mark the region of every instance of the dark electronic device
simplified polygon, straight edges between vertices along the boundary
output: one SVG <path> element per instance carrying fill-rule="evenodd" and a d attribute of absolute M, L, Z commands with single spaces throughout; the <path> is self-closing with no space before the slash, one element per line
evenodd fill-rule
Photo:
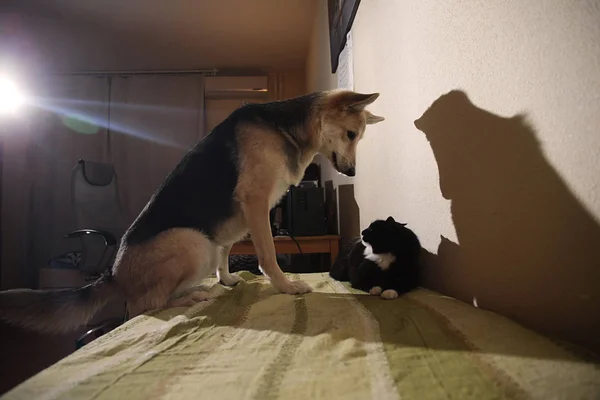
<path fill-rule="evenodd" d="M 313 236 L 324 235 L 327 233 L 326 224 L 324 198 L 324 189 L 320 187 L 292 187 L 286 195 L 284 199 L 282 228 L 287 231 L 293 236 Z"/>
<path fill-rule="evenodd" d="M 271 223 L 273 235 L 310 236 L 326 235 L 327 231 L 324 188 L 320 187 L 320 167 L 316 164 L 311 164 L 307 170 L 301 183 L 296 187 L 291 187 L 277 206 L 270 212 Z"/>

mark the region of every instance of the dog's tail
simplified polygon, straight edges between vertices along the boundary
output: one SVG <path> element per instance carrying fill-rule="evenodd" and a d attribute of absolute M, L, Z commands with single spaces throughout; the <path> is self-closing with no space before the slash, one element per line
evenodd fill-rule
<path fill-rule="evenodd" d="M 30 330 L 47 333 L 63 333 L 73 331 L 89 322 L 96 313 L 100 311 L 112 295 L 117 293 L 119 289 L 118 283 L 114 281 L 109 271 L 94 282 L 81 288 L 73 289 L 43 290 L 19 289 L 9 290 L 0 292 L 0 319 L 14 326 L 19 326 Z"/>

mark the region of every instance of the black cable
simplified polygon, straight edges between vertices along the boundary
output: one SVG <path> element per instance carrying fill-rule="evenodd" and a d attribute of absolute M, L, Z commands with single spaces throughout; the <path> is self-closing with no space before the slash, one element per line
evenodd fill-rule
<path fill-rule="evenodd" d="M 277 232 L 277 236 L 284 236 L 288 237 L 294 241 L 299 251 L 300 256 L 301 255 L 305 255 L 304 254 L 299 243 L 293 235 L 288 232 L 284 230 L 280 230 Z"/>
<path fill-rule="evenodd" d="M 296 244 L 298 248 L 300 255 L 304 255 L 302 251 L 301 247 L 295 237 L 290 234 L 286 235 L 289 236 Z"/>

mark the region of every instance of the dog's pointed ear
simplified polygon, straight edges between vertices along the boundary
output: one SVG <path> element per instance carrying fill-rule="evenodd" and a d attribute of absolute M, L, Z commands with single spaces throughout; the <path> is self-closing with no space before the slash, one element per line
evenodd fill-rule
<path fill-rule="evenodd" d="M 380 116 L 377 116 L 368 111 L 365 111 L 366 115 L 366 124 L 375 124 L 377 123 L 385 120 L 385 118 Z"/>
<path fill-rule="evenodd" d="M 389 216 L 386 220 L 386 222 L 390 223 L 394 223 L 396 222 L 394 218 L 391 216 Z"/>
<path fill-rule="evenodd" d="M 364 110 L 366 106 L 372 103 L 379 97 L 379 93 L 364 94 L 351 91 L 345 91 L 337 95 L 334 101 L 336 106 L 342 109 L 346 109 L 350 108 L 355 110 L 360 111 Z"/>
<path fill-rule="evenodd" d="M 360 93 L 353 92 L 350 98 L 350 102 L 347 106 L 354 109 L 359 110 L 364 110 L 366 106 L 373 103 L 380 95 L 379 93 L 364 94 Z"/>

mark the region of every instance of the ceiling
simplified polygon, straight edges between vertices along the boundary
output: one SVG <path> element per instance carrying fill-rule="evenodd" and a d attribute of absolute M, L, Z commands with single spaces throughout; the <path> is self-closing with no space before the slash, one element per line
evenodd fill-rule
<path fill-rule="evenodd" d="M 12 3 L 12 10 L 18 14 L 24 31 L 41 59 L 52 69 L 101 69 L 196 68 L 259 68 L 282 69 L 303 68 L 307 52 L 316 0 L 51 0 L 17 0 Z"/>

